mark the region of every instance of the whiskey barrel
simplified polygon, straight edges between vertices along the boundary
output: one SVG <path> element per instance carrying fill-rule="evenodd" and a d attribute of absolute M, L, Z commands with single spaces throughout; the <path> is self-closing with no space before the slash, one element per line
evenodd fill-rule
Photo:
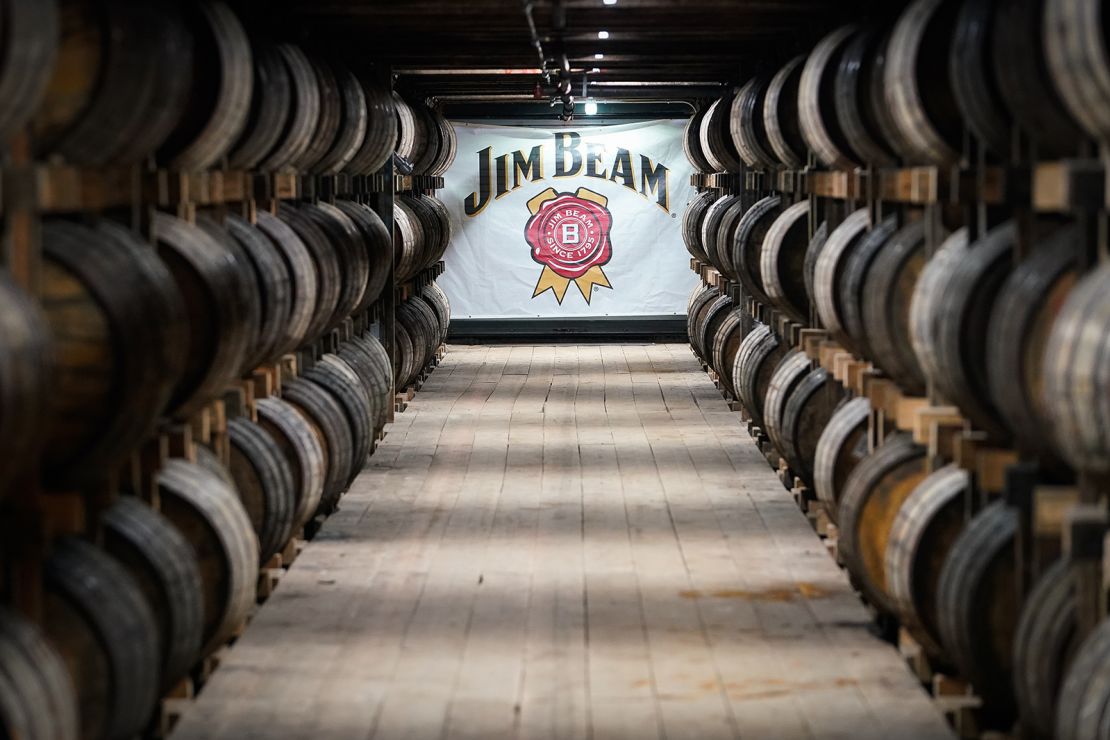
<path fill-rule="evenodd" d="M 197 660 L 203 637 L 203 593 L 199 563 L 190 543 L 165 517 L 134 497 L 122 497 L 101 515 L 101 527 L 104 549 L 130 573 L 152 611 L 157 629 L 160 661 L 159 692 L 165 693 L 184 676 Z"/>
<path fill-rule="evenodd" d="M 1074 246 L 1080 235 L 1073 226 L 1060 230 L 1035 246 L 1032 254 L 1016 266 L 999 291 L 993 307 L 986 335 L 988 346 L 986 355 L 988 387 L 993 405 L 1023 451 L 1052 454 L 1050 440 L 1044 431 L 1052 425 L 1043 395 L 1044 379 L 1043 372 L 1049 333 L 1067 297 L 1078 279 Z"/>
<path fill-rule="evenodd" d="M 1064 0 L 1060 2 L 1044 0 L 1033 2 L 1027 0 L 1019 4 L 1028 13 L 1034 13 L 1043 8 L 1043 14 L 1033 17 L 1033 23 L 1040 21 L 1043 32 L 1044 52 L 1053 83 L 1069 112 L 1090 136 L 1103 142 L 1110 141 L 1110 115 L 1104 103 L 1110 95 L 1110 60 L 1104 26 L 1104 9 L 1098 0 Z M 1027 48 L 1024 53 L 1029 55 L 1034 49 Z"/>
<path fill-rule="evenodd" d="M 818 443 L 822 432 L 846 396 L 844 388 L 824 368 L 817 368 L 807 373 L 786 400 L 781 423 L 781 439 L 785 457 L 792 462 L 791 467 L 795 474 L 810 488 L 815 487 L 814 474 Z"/>
<path fill-rule="evenodd" d="M 817 444 L 814 459 L 814 488 L 818 497 L 825 505 L 826 511 L 833 521 L 838 521 L 838 503 L 849 475 L 862 459 L 868 455 L 869 420 L 871 412 L 870 400 L 864 398 L 855 398 L 837 408 L 821 431 Z"/>
<path fill-rule="evenodd" d="M 410 164 L 414 164 L 414 156 L 420 143 L 417 141 L 418 131 L 418 123 L 413 109 L 395 90 L 392 94 L 395 114 L 397 135 L 396 140 L 396 155 Z"/>
<path fill-rule="evenodd" d="M 721 215 L 715 235 L 716 260 L 715 267 L 732 282 L 740 282 L 735 267 L 731 262 L 732 254 L 732 247 L 734 243 L 737 229 L 744 214 L 753 203 L 753 195 L 744 192 L 731 202 Z"/>
<path fill-rule="evenodd" d="M 330 329 L 334 328 L 361 306 L 369 278 L 370 259 L 360 229 L 342 210 L 328 203 L 306 203 L 302 207 L 309 218 L 313 219 L 327 237 L 338 264 L 340 279 L 340 290 L 336 306 L 325 328 Z"/>
<path fill-rule="evenodd" d="M 1075 658 L 1080 641 L 1078 626 L 1076 587 L 1071 562 L 1062 557 L 1044 570 L 1023 603 L 1014 641 L 1014 688 L 1022 729 L 1031 737 L 1049 739 L 1054 736 L 1057 700 L 1068 666 Z"/>
<path fill-rule="evenodd" d="M 252 40 L 253 89 L 247 121 L 240 135 L 228 154 L 228 166 L 237 169 L 255 169 L 278 144 L 293 106 L 293 84 L 290 73 L 278 45 L 258 38 Z"/>
<path fill-rule="evenodd" d="M 408 386 L 409 379 L 413 377 L 417 371 L 415 367 L 415 358 L 413 344 L 413 338 L 405 323 L 398 321 L 395 325 L 393 353 L 395 358 L 394 369 L 394 380 L 395 388 L 402 390 Z"/>
<path fill-rule="evenodd" d="M 257 227 L 271 242 L 278 252 L 290 279 L 290 296 L 291 302 L 288 321 L 281 327 L 281 336 L 273 348 L 272 357 L 276 357 L 294 350 L 313 337 L 309 333 L 312 326 L 318 298 L 320 278 L 310 252 L 297 232 L 281 219 L 265 210 L 257 213 Z"/>
<path fill-rule="evenodd" d="M 169 408 L 180 418 L 186 418 L 222 393 L 227 384 L 237 376 L 251 347 L 252 329 L 246 319 L 241 292 L 244 267 L 222 242 L 214 239 L 199 227 L 160 211 L 153 215 L 152 223 L 157 239 L 157 252 L 168 268 L 184 301 L 189 324 L 185 372 L 174 392 Z"/>
<path fill-rule="evenodd" d="M 683 214 L 682 230 L 684 243 L 689 253 L 697 260 L 707 264 L 711 263 L 701 243 L 701 226 L 708 209 L 719 196 L 718 192 L 711 190 L 707 190 L 698 194 L 691 200 Z"/>
<path fill-rule="evenodd" d="M 239 376 L 247 374 L 257 365 L 253 362 L 263 327 L 262 302 L 261 287 L 257 279 L 250 255 L 238 239 L 231 235 L 222 219 L 218 222 L 213 215 L 203 213 L 196 216 L 195 223 L 198 227 L 229 254 L 235 266 L 235 275 L 236 281 L 235 294 L 239 299 L 238 304 L 242 329 L 246 336 L 246 342 L 239 367 L 235 372 Z"/>
<path fill-rule="evenodd" d="M 765 430 L 764 403 L 772 374 L 789 349 L 766 325 L 758 325 L 745 339 L 739 350 L 734 372 L 734 384 L 746 409 L 760 428 Z"/>
<path fill-rule="evenodd" d="M 730 309 L 722 320 L 713 339 L 712 366 L 717 373 L 719 381 L 730 397 L 737 398 L 737 392 L 733 384 L 733 370 L 740 344 L 751 328 L 751 320 L 744 309 L 738 307 Z"/>
<path fill-rule="evenodd" d="M 5 440 L 6 453 L 0 457 L 0 499 L 4 496 L 5 490 L 20 472 L 34 465 L 38 458 L 47 428 L 45 411 L 48 407 L 47 383 L 53 372 L 53 350 L 51 346 L 50 328 L 43 310 L 12 281 L 0 273 L 0 410 L 0 438 Z"/>
<path fill-rule="evenodd" d="M 444 144 L 437 122 L 428 106 L 421 101 L 414 101 L 411 105 L 417 125 L 417 145 L 412 162 L 413 166 L 413 172 L 419 174 L 427 174 L 439 157 L 440 151 Z"/>
<path fill-rule="evenodd" d="M 194 444 L 193 447 L 196 464 L 215 476 L 227 486 L 230 490 L 235 491 L 235 481 L 230 471 L 221 458 L 211 447 L 201 444 Z"/>
<path fill-rule="evenodd" d="M 728 274 L 725 262 L 720 255 L 722 251 L 730 251 L 731 241 L 723 245 L 719 242 L 721 237 L 728 239 L 728 235 L 722 235 L 720 227 L 724 217 L 738 201 L 742 200 L 744 196 L 736 195 L 725 195 L 716 199 L 709 206 L 701 222 L 701 233 L 699 242 L 710 263 L 722 274 Z"/>
<path fill-rule="evenodd" d="M 696 112 L 687 122 L 683 138 L 683 150 L 688 161 L 692 164 L 695 171 L 701 173 L 710 173 L 714 171 L 702 150 L 700 142 L 700 136 L 701 124 L 708 111 L 708 107 L 704 107 Z"/>
<path fill-rule="evenodd" d="M 1110 416 L 1106 390 L 1110 383 L 1106 328 L 1110 323 L 1110 266 L 1104 265 L 1084 277 L 1071 292 L 1052 327 L 1044 357 L 1044 397 L 1051 421 L 1050 430 L 1058 453 L 1076 469 L 1100 473 L 1110 471 Z"/>
<path fill-rule="evenodd" d="M 1066 102 L 1073 99 L 1064 91 L 1075 89 L 1074 82 L 1086 86 L 1093 78 L 1092 73 L 1083 71 L 1082 66 L 1071 66 L 1075 59 L 1060 66 L 1057 62 L 1066 59 L 1070 41 L 1061 38 L 1062 26 L 1052 20 L 1058 12 L 1062 18 L 1069 15 L 1064 4 L 1043 0 L 1015 0 L 998 4 L 993 42 L 994 69 L 999 81 L 999 89 L 1012 118 L 1036 146 L 1036 156 L 1043 159 L 1076 155 L 1083 140 L 1083 130 L 1077 122 L 1083 120 Z M 1106 69 L 1105 56 L 1094 63 Z M 1095 100 L 1095 112 L 1102 104 L 1101 100 Z M 1076 37 L 1076 43 L 1081 47 L 1085 42 Z M 1100 28 L 1096 25 L 1085 29 Z"/>
<path fill-rule="evenodd" d="M 872 59 L 873 71 L 871 78 L 870 95 L 871 108 L 875 115 L 875 121 L 882 135 L 883 140 L 895 154 L 896 160 L 901 158 L 903 152 L 908 151 L 910 147 L 905 141 L 897 123 L 895 112 L 887 103 L 886 72 L 892 58 L 891 41 L 894 31 L 894 26 L 888 28 L 874 50 Z"/>
<path fill-rule="evenodd" d="M 378 172 L 391 157 L 398 144 L 397 118 L 392 94 L 379 85 L 363 80 L 362 83 L 368 118 L 367 130 L 361 146 L 346 166 L 345 171 L 353 175 L 368 175 Z M 452 129 L 451 136 L 453 142 L 454 134 Z M 451 160 L 455 156 L 451 151 Z"/>
<path fill-rule="evenodd" d="M 740 156 L 730 131 L 730 112 L 735 96 L 732 92 L 714 101 L 708 108 L 700 126 L 699 139 L 701 151 L 715 172 L 738 172 L 740 168 Z"/>
<path fill-rule="evenodd" d="M 136 582 L 124 567 L 100 549 L 74 537 L 63 537 L 55 543 L 44 569 L 44 629 L 70 669 L 78 700 L 81 737 L 86 738 L 119 738 L 137 735 L 147 723 L 158 697 L 160 657 L 159 635 L 155 618 Z"/>
<path fill-rule="evenodd" d="M 942 371 L 940 360 L 936 353 L 938 342 L 938 328 L 944 312 L 937 302 L 944 288 L 953 272 L 959 269 L 968 248 L 968 231 L 966 227 L 953 232 L 940 246 L 926 264 L 915 286 L 910 306 L 910 339 L 922 370 L 927 378 L 936 378 Z"/>
<path fill-rule="evenodd" d="M 992 47 L 1003 42 L 994 40 L 1001 31 L 997 21 L 1002 4 L 991 0 L 966 0 L 959 11 L 949 62 L 949 74 L 955 99 L 969 130 L 983 146 L 997 155 L 1006 157 L 1010 152 L 1012 122 L 999 90 L 998 74 L 992 57 Z M 1005 63 L 1007 67 L 1020 65 L 1018 58 L 1008 58 Z M 1027 46 L 1019 55 L 1032 57 Z"/>
<path fill-rule="evenodd" d="M 380 430 L 386 422 L 392 402 L 392 391 L 393 373 L 388 355 L 378 339 L 371 335 L 355 336 L 348 342 L 340 346 L 339 355 L 350 364 L 359 376 L 371 400 L 371 410 L 374 429 Z"/>
<path fill-rule="evenodd" d="M 888 239 L 874 260 L 864 282 L 862 294 L 862 322 L 866 342 L 879 366 L 905 391 L 914 395 L 923 395 L 925 391 L 925 376 L 914 352 L 910 335 L 910 306 L 916 284 L 926 262 L 924 225 L 919 222 L 906 225 Z"/>
<path fill-rule="evenodd" d="M 987 375 L 987 348 L 990 343 L 988 334 L 991 309 L 1000 290 L 1011 270 L 1013 248 L 1017 234 L 1014 222 L 1008 222 L 990 231 L 983 239 L 970 246 L 931 303 L 932 310 L 939 312 L 935 336 L 937 343 L 933 350 L 940 373 L 931 378 L 941 395 L 958 406 L 974 427 L 987 433 L 991 439 L 999 442 L 1008 440 L 1008 432 L 992 402 Z"/>
<path fill-rule="evenodd" d="M 396 282 L 404 282 L 414 277 L 422 267 L 425 257 L 424 233 L 417 213 L 413 210 L 412 203 L 402 198 L 394 200 L 394 240 L 396 260 L 394 268 Z"/>
<path fill-rule="evenodd" d="M 697 324 L 698 319 L 704 307 L 719 297 L 720 293 L 719 288 L 704 285 L 696 287 L 688 305 L 687 314 L 687 336 L 697 356 L 704 362 L 708 360 L 705 347 L 702 342 L 702 336 Z"/>
<path fill-rule="evenodd" d="M 1010 728 L 1016 713 L 1013 689 L 1013 647 L 1019 611 L 1014 541 L 1018 524 L 1018 514 L 1001 500 L 984 507 L 967 525 L 953 543 L 943 566 L 938 587 L 937 613 L 942 644 L 964 677 L 970 681 L 984 702 L 979 715 L 984 729 Z"/>
<path fill-rule="evenodd" d="M 310 53 L 306 55 L 319 91 L 319 109 L 308 145 L 299 156 L 290 163 L 291 167 L 300 172 L 316 172 L 319 164 L 327 153 L 339 132 L 343 104 L 338 81 L 331 65 L 318 55 Z"/>
<path fill-rule="evenodd" d="M 433 281 L 424 287 L 420 295 L 435 311 L 440 327 L 439 344 L 445 344 L 447 337 L 451 315 L 449 299 L 444 291 Z"/>
<path fill-rule="evenodd" d="M 43 225 L 43 271 L 40 298 L 50 331 L 55 364 L 49 397 L 48 436 L 44 451 L 44 471 L 52 484 L 69 485 L 91 480 L 115 468 L 152 430 L 185 370 L 189 330 L 180 292 L 169 271 L 148 245 L 141 243 L 130 231 L 104 220 L 94 228 L 62 220 L 46 220 Z"/>
<path fill-rule="evenodd" d="M 158 479 L 161 512 L 192 546 L 200 567 L 203 587 L 203 644 L 198 657 L 206 657 L 224 644 L 244 622 L 255 602 L 259 547 L 257 538 L 237 493 L 221 476 L 201 465 L 180 459 L 170 459 L 159 472 Z"/>
<path fill-rule="evenodd" d="M 837 520 L 839 531 L 838 547 L 845 566 L 855 578 L 863 594 L 872 605 L 888 614 L 897 614 L 897 605 L 891 595 L 886 567 L 886 554 L 894 521 L 904 502 L 927 475 L 927 450 L 914 442 L 909 434 L 897 433 L 890 436 L 871 454 L 861 460 L 848 476 L 838 501 Z"/>
<path fill-rule="evenodd" d="M 877 355 L 871 343 L 867 328 L 864 324 L 864 312 L 863 303 L 866 292 L 866 283 L 872 267 L 878 256 L 898 232 L 896 216 L 888 216 L 859 239 L 846 257 L 837 284 L 839 293 L 836 297 L 846 345 L 857 355 L 869 359 L 875 359 Z"/>
<path fill-rule="evenodd" d="M 445 209 L 441 209 L 442 204 L 436 199 L 429 196 L 419 195 L 402 195 L 396 199 L 395 203 L 402 203 L 414 217 L 414 227 L 421 235 L 415 240 L 419 247 L 411 273 L 413 277 L 421 271 L 430 267 L 441 258 L 449 242 L 450 232 Z"/>
<path fill-rule="evenodd" d="M 246 418 L 234 418 L 228 421 L 228 437 L 230 444 L 230 470 L 237 492 L 259 541 L 259 564 L 263 565 L 284 546 L 291 536 L 296 503 L 295 482 L 292 469 L 275 438 L 258 425 Z"/>
<path fill-rule="evenodd" d="M 771 148 L 779 161 L 788 168 L 800 168 L 806 165 L 807 151 L 806 142 L 800 130 L 798 103 L 798 92 L 803 68 L 806 60 L 805 56 L 798 56 L 788 62 L 770 79 L 762 108 L 764 125 Z"/>
<path fill-rule="evenodd" d="M 799 117 L 802 135 L 808 146 L 822 163 L 829 167 L 846 170 L 854 168 L 859 162 L 859 157 L 852 148 L 838 117 L 836 108 L 837 72 L 847 46 L 859 29 L 853 25 L 846 25 L 838 28 L 824 37 L 808 55 L 799 84 Z"/>
<path fill-rule="evenodd" d="M 57 2 L 21 2 L 17 0 L 4 0 L 3 10 L 6 45 L 3 62 L 0 66 L 0 126 L 0 140 L 7 141 L 12 134 L 26 124 L 39 107 L 49 84 L 59 55 L 59 38 L 61 27 Z"/>
<path fill-rule="evenodd" d="M 895 156 L 884 136 L 876 100 L 872 93 L 879 73 L 880 48 L 886 41 L 886 34 L 878 27 L 868 26 L 854 32 L 844 46 L 837 65 L 834 84 L 834 104 L 837 122 L 852 150 L 859 155 L 860 162 L 877 167 L 890 167 L 896 164 Z"/>
<path fill-rule="evenodd" d="M 815 295 L 815 274 L 817 262 L 828 238 L 828 221 L 822 221 L 814 230 L 812 236 L 807 246 L 803 264 L 803 278 L 811 315 L 814 311 L 816 306 Z M 806 323 L 811 323 L 808 316 Z"/>
<path fill-rule="evenodd" d="M 310 369 L 303 373 L 303 377 L 324 389 L 336 400 L 343 412 L 345 421 L 351 433 L 350 464 L 345 472 L 345 490 L 361 471 L 369 455 L 372 441 L 373 426 L 370 398 L 359 377 L 347 362 L 337 355 L 328 353 Z"/>
<path fill-rule="evenodd" d="M 699 320 L 698 327 L 698 340 L 704 352 L 705 360 L 716 372 L 720 372 L 713 363 L 714 355 L 714 344 L 717 332 L 733 307 L 733 301 L 728 295 L 722 293 L 715 299 L 707 304 Z"/>
<path fill-rule="evenodd" d="M 0 674 L 0 736 L 7 738 L 26 738 L 30 740 L 76 740 L 79 736 L 78 704 L 73 682 L 59 653 L 39 628 L 12 610 L 0 606 L 0 662 L 5 668 Z"/>
<path fill-rule="evenodd" d="M 428 167 L 427 174 L 431 176 L 442 176 L 450 167 L 456 157 L 457 149 L 457 139 L 453 127 L 446 119 L 441 112 L 435 109 L 429 108 L 428 111 L 435 123 L 439 144 L 437 156 Z"/>
<path fill-rule="evenodd" d="M 415 383 L 418 376 L 430 363 L 438 344 L 438 323 L 434 313 L 424 300 L 411 299 L 404 302 L 398 312 L 398 321 L 404 324 L 409 333 L 413 346 L 413 371 L 407 383 Z"/>
<path fill-rule="evenodd" d="M 311 424 L 324 453 L 327 464 L 323 493 L 317 513 L 329 514 L 334 511 L 341 495 L 346 490 L 348 477 L 353 465 L 353 434 L 343 408 L 333 395 L 316 383 L 304 378 L 293 378 L 283 383 L 282 398 L 297 408 Z"/>
<path fill-rule="evenodd" d="M 783 357 L 772 374 L 764 400 L 764 430 L 770 440 L 786 461 L 792 472 L 800 468 L 800 460 L 788 453 L 788 448 L 781 435 L 784 412 L 787 400 L 810 370 L 810 361 L 802 351 L 792 349 Z"/>
<path fill-rule="evenodd" d="M 761 74 L 748 80 L 737 93 L 731 102 L 729 121 L 731 138 L 740 157 L 749 167 L 760 168 L 774 168 L 777 164 L 771 144 L 763 114 L 769 83 L 769 79 Z"/>
<path fill-rule="evenodd" d="M 1110 620 L 1105 620 L 1077 647 L 1075 659 L 1067 671 L 1064 682 L 1059 692 L 1055 726 L 1053 736 L 1059 740 L 1092 740 L 1105 736 L 1105 718 L 1110 707 L 1110 626 Z"/>
<path fill-rule="evenodd" d="M 290 88 L 290 102 L 277 139 L 262 161 L 257 164 L 258 169 L 268 171 L 283 171 L 292 169 L 293 163 L 302 157 L 312 141 L 321 107 L 321 94 L 315 73 L 307 57 L 300 48 L 292 44 L 279 44 L 276 48 L 288 77 Z"/>
<path fill-rule="evenodd" d="M 333 175 L 343 171 L 358 152 L 367 133 L 368 117 L 365 94 L 362 85 L 352 72 L 344 66 L 333 62 L 330 66 L 336 79 L 339 91 L 340 111 L 338 128 L 329 145 L 320 159 L 314 165 L 312 171 L 327 175 Z"/>
<path fill-rule="evenodd" d="M 393 257 L 393 243 L 388 230 L 380 217 L 373 209 L 364 204 L 348 200 L 336 200 L 335 205 L 356 225 L 368 259 L 366 286 L 356 312 L 366 310 L 380 298 L 390 277 L 390 270 Z"/>
<path fill-rule="evenodd" d="M 944 561 L 967 519 L 967 494 L 970 481 L 968 473 L 951 463 L 930 474 L 907 497 L 898 512 L 891 527 L 885 558 L 888 589 L 899 621 L 922 647 L 933 664 L 939 667 L 952 668 L 942 646 L 938 622 L 938 586 Z"/>
<path fill-rule="evenodd" d="M 191 88 L 187 97 L 187 106 L 176 127 L 159 149 L 159 160 L 172 169 L 182 171 L 198 171 L 212 168 L 233 145 L 247 123 L 253 88 L 253 73 L 249 41 L 238 19 L 227 5 L 217 0 L 205 0 L 186 8 L 187 21 L 194 40 Z"/>
<path fill-rule="evenodd" d="M 783 210 L 767 231 L 760 254 L 760 274 L 764 291 L 772 304 L 792 320 L 807 325 L 810 307 L 804 280 L 804 264 L 809 241 L 809 223 L 810 205 L 808 200 L 803 200 Z"/>
<path fill-rule="evenodd" d="M 229 235 L 235 239 L 245 258 L 245 263 L 249 268 L 257 292 L 261 319 L 256 328 L 250 350 L 246 356 L 244 368 L 248 370 L 276 359 L 284 347 L 283 340 L 292 318 L 293 302 L 293 279 L 281 252 L 274 243 L 264 232 L 241 217 L 229 213 L 225 218 L 224 225 Z"/>
<path fill-rule="evenodd" d="M 732 248 L 731 261 L 734 271 L 747 292 L 755 299 L 769 305 L 770 301 L 764 290 L 761 269 L 761 255 L 767 234 L 775 220 L 782 213 L 782 199 L 778 196 L 768 196 L 753 204 L 743 215 L 737 225 Z"/>
<path fill-rule="evenodd" d="M 293 533 L 298 532 L 314 514 L 322 497 L 326 470 L 326 464 L 323 448 L 311 424 L 303 414 L 290 404 L 279 398 L 258 399 L 255 403 L 258 419 L 258 425 L 270 435 L 280 450 L 292 473 L 294 500 L 291 519 Z"/>
<path fill-rule="evenodd" d="M 340 260 L 335 247 L 328 237 L 328 232 L 320 225 L 317 212 L 308 204 L 295 205 L 283 202 L 279 207 L 278 217 L 294 231 L 310 256 L 316 278 L 316 300 L 311 319 L 303 339 L 306 343 L 317 339 L 331 323 L 339 305 L 342 287 Z"/>
<path fill-rule="evenodd" d="M 915 0 L 900 16 L 893 30 L 884 67 L 885 97 L 900 135 L 893 143 L 908 164 L 952 165 L 958 162 L 962 148 L 963 127 L 948 71 L 948 65 L 960 4 L 959 0 Z"/>
<path fill-rule="evenodd" d="M 817 257 L 813 273 L 813 300 L 822 327 L 848 347 L 852 342 L 844 327 L 842 310 L 839 300 L 841 295 L 839 284 L 849 257 L 871 225 L 869 210 L 863 207 L 851 213 L 834 229 L 830 232 Z"/>

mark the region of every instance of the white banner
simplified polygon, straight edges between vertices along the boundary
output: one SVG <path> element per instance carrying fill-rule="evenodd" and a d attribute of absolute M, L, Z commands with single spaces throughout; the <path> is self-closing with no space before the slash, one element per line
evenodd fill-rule
<path fill-rule="evenodd" d="M 454 318 L 592 317 L 684 314 L 689 293 L 698 279 L 688 268 L 689 258 L 681 236 L 682 214 L 694 191 L 689 184 L 691 168 L 682 151 L 683 121 L 655 121 L 614 126 L 546 128 L 455 124 L 459 154 L 445 176 L 445 188 L 440 194 L 452 216 L 452 242 L 445 256 L 446 272 L 438 281 L 450 299 Z"/>

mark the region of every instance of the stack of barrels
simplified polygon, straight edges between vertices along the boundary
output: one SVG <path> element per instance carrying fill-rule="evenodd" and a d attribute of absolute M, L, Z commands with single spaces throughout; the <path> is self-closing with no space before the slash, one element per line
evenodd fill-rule
<path fill-rule="evenodd" d="M 37 221 L 37 279 L 22 288 L 0 271 L 0 516 L 14 521 L 47 496 L 84 500 L 89 526 L 51 541 L 41 561 L 42 604 L 37 620 L 0 606 L 0 735 L 13 738 L 126 738 L 150 731 L 158 700 L 240 630 L 255 603 L 259 572 L 290 540 L 332 511 L 362 469 L 393 406 L 393 388 L 409 384 L 426 368 L 445 338 L 450 312 L 445 294 L 422 276 L 441 259 L 451 234 L 441 202 L 418 191 L 398 196 L 384 219 L 376 195 L 354 189 L 343 197 L 262 201 L 257 208 L 190 205 L 170 213 L 152 210 L 139 229 L 129 212 L 54 214 Z M 454 131 L 441 114 L 418 101 L 406 101 L 330 55 L 248 32 L 234 12 L 221 1 L 124 3 L 107 0 L 0 0 L 7 46 L 0 68 L 0 138 L 25 140 L 34 158 L 86 169 L 164 170 L 174 176 L 216 169 L 355 179 L 380 172 L 394 158 L 418 175 L 441 176 L 455 157 Z M 207 446 L 193 440 L 214 401 L 239 398 L 222 439 Z M 396 338 L 380 335 L 381 300 L 409 280 L 419 287 L 396 309 Z M 244 381 L 279 368 L 272 393 L 246 402 Z M 5 590 L 13 589 L 26 552 L 2 548 Z M 166 438 L 181 442 L 165 459 Z"/>
<path fill-rule="evenodd" d="M 1016 164 L 1017 173 L 1041 160 L 1089 155 L 1110 142 L 1110 56 L 1100 0 L 915 0 L 888 24 L 846 25 L 826 35 L 811 52 L 751 80 L 698 112 L 685 129 L 685 152 L 697 172 L 756 173 L 738 190 L 702 189 L 687 206 L 682 231 L 690 255 L 722 276 L 693 290 L 688 307 L 690 343 L 700 359 L 717 373 L 722 390 L 742 404 L 760 438 L 819 501 L 838 536 L 838 556 L 867 601 L 915 640 L 936 671 L 963 676 L 982 700 L 979 725 L 1032 737 L 1105 738 L 1110 706 L 1110 621 L 1092 629 L 1090 598 L 1079 585 L 1092 553 L 1064 549 L 1059 536 L 1030 545 L 1029 504 L 1018 505 L 1022 489 L 1037 497 L 1050 486 L 1073 486 L 1081 500 L 1106 510 L 1110 467 L 1110 321 L 1110 268 L 1095 250 L 1099 213 L 1033 215 L 1017 200 L 961 209 L 899 205 L 860 193 L 858 206 L 770 185 L 780 170 L 861 172 L 873 180 L 900 167 L 935 166 L 941 180 Z M 1006 495 L 982 490 L 973 465 L 930 450 L 835 380 L 800 349 L 799 328 L 815 328 L 902 393 L 959 413 L 965 438 L 977 446 L 1008 450 L 1021 462 L 1007 473 Z"/>

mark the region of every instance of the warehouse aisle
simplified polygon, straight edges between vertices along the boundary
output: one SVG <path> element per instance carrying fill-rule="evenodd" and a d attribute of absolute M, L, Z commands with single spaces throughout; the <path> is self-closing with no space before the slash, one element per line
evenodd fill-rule
<path fill-rule="evenodd" d="M 893 648 L 870 635 L 867 615 L 807 522 L 685 346 L 679 345 L 454 347 L 397 423 L 335 514 L 290 570 L 182 721 L 175 738 L 521 738 L 943 737 L 948 730 Z"/>

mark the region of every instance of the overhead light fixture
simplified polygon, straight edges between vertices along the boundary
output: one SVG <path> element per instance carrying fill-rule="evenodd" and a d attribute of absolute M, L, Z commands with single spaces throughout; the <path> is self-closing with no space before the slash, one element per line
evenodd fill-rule
<path fill-rule="evenodd" d="M 594 59 L 596 60 L 600 60 L 604 58 L 604 54 L 602 53 L 595 53 L 594 55 Z"/>
<path fill-rule="evenodd" d="M 603 4 L 605 5 L 609 5 L 609 6 L 617 4 L 617 0 L 603 0 Z"/>
<path fill-rule="evenodd" d="M 601 69 L 597 67 L 593 67 L 590 71 L 592 72 L 590 73 L 600 73 Z"/>
<path fill-rule="evenodd" d="M 605 40 L 604 39 L 609 39 L 609 32 L 605 30 L 601 30 L 603 31 L 599 31 L 597 35 L 599 39 Z"/>
<path fill-rule="evenodd" d="M 585 103 L 584 111 L 586 115 L 595 115 L 598 109 L 597 102 L 590 100 Z"/>

